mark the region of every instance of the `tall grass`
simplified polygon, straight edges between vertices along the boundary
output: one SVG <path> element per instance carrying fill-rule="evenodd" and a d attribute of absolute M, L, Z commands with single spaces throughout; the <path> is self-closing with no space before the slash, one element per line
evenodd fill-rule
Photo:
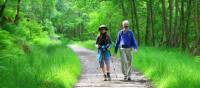
<path fill-rule="evenodd" d="M 134 56 L 134 61 L 133 59 L 134 67 L 136 68 L 144 73 L 147 77 L 151 79 L 157 88 L 199 88 L 200 86 L 199 82 L 200 82 L 200 70 L 199 62 L 196 62 L 195 60 L 196 58 L 192 56 L 190 56 L 187 52 L 183 52 L 179 50 L 175 49 L 167 48 L 163 48 L 145 47 L 140 47 L 139 53 Z"/>
<path fill-rule="evenodd" d="M 77 79 L 77 78 L 80 74 L 80 68 L 81 66 L 79 61 L 75 53 L 70 49 L 65 46 L 61 45 L 50 45 L 46 47 L 43 47 L 33 46 L 31 52 L 23 55 L 19 55 L 8 57 L 4 57 L 0 56 L 0 88 L 69 88 L 73 87 L 74 83 L 76 83 Z"/>
<path fill-rule="evenodd" d="M 150 79 L 156 88 L 200 88 L 200 64 L 195 57 L 191 56 L 186 52 L 184 52 L 178 49 L 168 48 L 159 48 L 142 46 L 139 48 L 139 52 L 135 53 L 133 53 L 133 64 L 134 68 L 138 70 L 143 73 L 146 77 Z M 94 45 L 95 43 L 95 41 L 89 40 L 91 41 L 86 41 L 78 44 L 82 46 L 93 50 L 96 50 Z M 113 52 L 113 47 L 111 50 L 112 54 Z"/>
<path fill-rule="evenodd" d="M 77 44 L 83 47 L 93 50 L 97 50 L 96 46 L 95 48 L 96 42 L 93 40 L 90 40 L 86 41 L 78 41 L 73 43 L 76 44 Z"/>

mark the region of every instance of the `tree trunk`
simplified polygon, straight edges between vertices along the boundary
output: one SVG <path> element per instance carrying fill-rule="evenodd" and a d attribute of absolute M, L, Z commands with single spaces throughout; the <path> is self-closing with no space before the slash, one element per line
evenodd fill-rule
<path fill-rule="evenodd" d="M 16 24 L 19 19 L 19 15 L 20 7 L 21 0 L 18 0 L 17 7 L 16 14 L 14 22 Z"/>
<path fill-rule="evenodd" d="M 126 10 L 124 4 L 124 0 L 120 0 L 121 7 L 122 9 L 122 13 L 124 17 L 124 19 L 128 19 L 128 13 L 127 15 Z"/>
<path fill-rule="evenodd" d="M 178 15 L 179 9 L 178 4 L 178 0 L 175 0 L 175 16 L 174 25 L 173 32 L 172 36 L 173 34 L 172 39 L 172 46 L 176 47 L 178 43 L 177 41 L 178 39 L 177 40 L 178 36 L 177 31 L 178 27 L 177 23 L 178 25 L 178 17 L 179 19 Z"/>
<path fill-rule="evenodd" d="M 197 0 L 194 0 L 193 3 L 193 7 L 194 5 L 193 9 L 194 23 L 196 36 L 199 37 L 199 32 L 198 27 L 199 29 L 198 23 L 199 25 L 198 21 L 199 17 L 198 19 L 198 12 L 197 7 L 198 9 L 197 4 L 198 3 Z"/>
<path fill-rule="evenodd" d="M 147 16 L 146 29 L 145 40 L 145 44 L 149 45 L 149 42 L 150 38 L 149 40 L 150 36 L 149 38 L 150 34 L 149 33 L 150 29 L 149 31 L 150 19 L 150 9 L 149 11 L 150 7 L 149 2 L 148 0 L 146 4 L 147 8 Z"/>
<path fill-rule="evenodd" d="M 0 17 L 2 17 L 4 11 L 7 1 L 8 0 L 5 0 L 4 4 L 0 6 Z"/>
<path fill-rule="evenodd" d="M 194 0 L 193 3 L 193 7 L 192 11 L 193 9 L 193 14 L 194 20 L 193 18 L 194 22 L 194 26 L 195 36 L 193 46 L 191 50 L 192 50 L 192 54 L 194 54 L 194 55 L 198 53 L 200 53 L 200 52 L 197 51 L 200 49 L 200 42 L 199 44 L 200 40 L 198 26 L 199 22 L 198 24 L 198 12 L 197 8 L 198 8 L 197 4 L 197 0 Z"/>
<path fill-rule="evenodd" d="M 139 19 L 137 13 L 136 3 L 135 0 L 133 0 L 133 6 L 135 19 L 136 23 L 137 35 L 138 45 L 140 45 L 140 36 L 139 23 Z"/>
<path fill-rule="evenodd" d="M 168 21 L 166 11 L 165 0 L 162 0 L 162 10 L 163 20 L 164 24 L 162 25 L 165 27 L 163 27 L 165 31 L 165 39 L 163 39 L 163 43 L 167 42 L 166 43 L 168 46 L 169 42 L 169 34 L 168 25 Z"/>
<path fill-rule="evenodd" d="M 184 38 L 185 36 L 184 40 L 184 44 L 185 46 L 184 49 L 185 47 L 188 48 L 189 47 L 188 40 L 189 28 L 189 24 L 191 23 L 189 23 L 191 12 L 191 0 L 188 0 L 187 5 L 187 17 L 186 21 L 187 19 L 186 23 L 186 27 L 184 28 L 186 28 L 184 32 Z"/>
<path fill-rule="evenodd" d="M 154 24 L 153 19 L 153 15 L 152 4 L 152 0 L 148 0 L 147 3 L 147 22 L 146 31 L 147 29 L 146 33 L 147 31 L 146 35 L 147 33 L 146 38 L 148 42 L 148 44 L 149 44 L 154 46 L 155 44 L 154 33 L 153 22 Z"/>
<path fill-rule="evenodd" d="M 134 31 L 134 25 L 135 27 L 134 23 L 135 25 L 134 18 L 134 9 L 133 4 L 133 0 L 130 0 L 131 4 L 130 2 L 131 8 L 131 17 L 132 27 L 132 31 Z"/>
<path fill-rule="evenodd" d="M 139 27 L 139 21 L 137 13 L 136 3 L 135 0 L 130 0 L 131 4 L 130 2 L 131 6 L 131 15 L 132 27 L 134 31 L 134 26 L 136 26 L 137 36 L 138 45 L 140 45 L 140 34 L 139 30 L 140 32 Z M 135 23 L 134 21 L 135 18 Z M 134 25 L 135 24 L 137 25 Z"/>
<path fill-rule="evenodd" d="M 151 35 L 152 45 L 154 46 L 155 45 L 155 41 L 154 30 L 154 20 L 153 15 L 152 4 L 152 0 L 149 0 L 149 4 L 150 16 L 150 21 L 151 25 L 150 23 L 151 27 Z"/>
<path fill-rule="evenodd" d="M 179 27 L 180 32 L 179 39 L 179 44 L 181 44 L 181 47 L 184 49 L 185 48 L 184 41 L 185 36 L 184 35 L 185 28 L 183 27 L 185 27 L 185 23 L 184 12 L 184 0 L 181 0 L 181 7 L 180 20 L 180 27 L 179 25 L 180 29 Z"/>
<path fill-rule="evenodd" d="M 169 34 L 170 44 L 171 47 L 172 43 L 172 36 L 173 38 L 172 34 L 173 24 L 172 25 L 173 21 L 172 18 L 173 20 L 173 0 L 169 0 Z"/>

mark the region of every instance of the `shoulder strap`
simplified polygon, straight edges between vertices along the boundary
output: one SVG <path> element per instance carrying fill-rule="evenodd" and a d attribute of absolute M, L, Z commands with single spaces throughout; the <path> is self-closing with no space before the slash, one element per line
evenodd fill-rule
<path fill-rule="evenodd" d="M 110 40 L 110 37 L 107 33 L 106 36 L 106 40 Z"/>

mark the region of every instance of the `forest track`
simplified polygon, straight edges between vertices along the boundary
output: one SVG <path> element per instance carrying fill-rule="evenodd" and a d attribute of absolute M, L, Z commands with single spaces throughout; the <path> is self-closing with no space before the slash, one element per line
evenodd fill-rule
<path fill-rule="evenodd" d="M 96 68 L 98 68 L 98 64 L 96 61 L 97 52 L 84 48 L 81 47 L 77 45 L 70 45 L 70 46 L 76 54 L 77 52 L 78 57 L 79 57 L 82 64 L 82 73 L 79 82 L 73 87 L 78 88 L 152 88 L 152 86 L 150 82 L 142 75 L 138 72 L 134 70 L 131 77 L 133 79 L 130 81 L 125 81 L 123 80 L 123 76 L 121 72 L 120 60 L 114 59 L 114 62 L 115 64 L 111 64 L 111 74 L 112 80 L 110 81 L 103 81 L 103 77 L 99 70 Z M 115 72 L 113 68 L 113 65 L 114 65 L 116 69 L 115 68 Z"/>

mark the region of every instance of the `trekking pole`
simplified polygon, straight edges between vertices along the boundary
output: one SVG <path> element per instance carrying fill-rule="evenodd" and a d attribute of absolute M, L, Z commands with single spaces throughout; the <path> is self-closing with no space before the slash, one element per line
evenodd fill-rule
<path fill-rule="evenodd" d="M 143 55 L 139 54 L 140 62 L 142 62 L 142 56 Z"/>
<path fill-rule="evenodd" d="M 100 72 L 101 73 L 99 66 L 98 59 L 96 62 L 97 67 L 96 65 L 96 68 L 97 72 Z M 98 78 L 98 73 L 96 74 L 96 78 Z"/>
<path fill-rule="evenodd" d="M 117 75 L 116 70 L 116 66 L 113 62 L 114 62 L 113 59 L 115 58 L 111 57 L 112 61 L 113 71 L 114 71 L 116 78 L 118 78 Z"/>
<path fill-rule="evenodd" d="M 100 72 L 101 73 L 100 69 L 101 71 L 100 67 L 99 62 L 99 48 L 98 50 L 98 54 L 97 58 L 95 62 L 96 62 L 96 68 L 97 72 Z M 96 73 L 96 78 L 98 78 L 98 73 Z"/>

